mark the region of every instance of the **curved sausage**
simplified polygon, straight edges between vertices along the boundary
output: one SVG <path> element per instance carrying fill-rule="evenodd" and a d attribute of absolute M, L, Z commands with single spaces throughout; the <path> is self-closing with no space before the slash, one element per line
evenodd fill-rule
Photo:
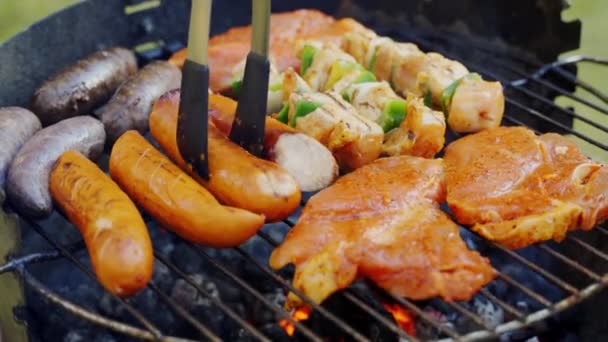
<path fill-rule="evenodd" d="M 46 126 L 67 118 L 79 115 L 88 114 L 95 108 L 109 99 L 117 88 L 131 75 L 137 71 L 137 65 L 135 55 L 129 50 L 122 48 L 117 47 L 99 51 L 80 60 L 73 65 L 64 69 L 43 83 L 41 87 L 36 90 L 31 101 L 31 110 L 38 115 L 43 125 Z"/>
<path fill-rule="evenodd" d="M 102 170 L 80 153 L 75 151 L 67 151 L 58 160 L 51 172 L 49 188 L 55 202 L 65 213 L 69 219 L 80 231 L 86 244 L 94 271 L 101 284 L 109 291 L 119 296 L 132 295 L 144 288 L 152 276 L 154 259 L 152 245 L 146 226 L 137 208 L 129 198 Z"/>
<path fill-rule="evenodd" d="M 265 123 L 264 152 L 268 159 L 283 167 L 297 182 L 302 191 L 315 191 L 320 190 L 328 186 L 337 178 L 339 169 L 336 160 L 328 149 L 316 140 L 292 128 L 273 118 L 268 116 Z M 217 128 L 221 130 L 224 135 L 228 136 L 230 132 L 235 115 L 237 103 L 232 99 L 219 95 L 209 95 L 209 116 Z"/>
<path fill-rule="evenodd" d="M 17 107 L 0 108 L 0 203 L 2 203 L 4 196 L 4 190 L 7 172 L 11 162 L 21 146 L 37 131 L 41 129 L 41 123 L 35 114 L 26 109 Z"/>
<path fill-rule="evenodd" d="M 128 130 L 135 129 L 144 134 L 148 129 L 148 117 L 154 101 L 163 94 L 172 89 L 179 88 L 181 79 L 181 72 L 178 68 L 167 62 L 163 61 L 156 61 L 145 66 L 126 82 L 120 86 L 109 102 L 97 111 L 96 114 L 104 124 L 108 142 L 112 143 Z"/>
<path fill-rule="evenodd" d="M 51 168 L 62 153 L 68 150 L 77 150 L 92 159 L 96 159 L 102 152 L 105 140 L 105 132 L 101 122 L 91 117 L 81 116 L 62 121 L 39 131 L 28 141 L 22 147 L 13 160 L 9 168 L 7 182 L 7 195 L 10 202 L 17 211 L 24 215 L 39 218 L 47 216 L 52 212 L 52 201 L 49 189 L 49 176 Z"/>
<path fill-rule="evenodd" d="M 256 233 L 264 223 L 264 217 L 244 210 L 221 205 L 208 191 L 182 171 L 156 149 L 136 131 L 127 131 L 114 144 L 110 159 L 110 174 L 132 198 L 156 219 L 177 234 L 190 241 L 215 247 L 232 247 L 243 243 Z"/>
<path fill-rule="evenodd" d="M 150 116 L 150 130 L 152 135 L 168 154 L 182 169 L 186 170 L 199 182 L 218 198 L 224 204 L 248 210 L 265 216 L 267 221 L 271 222 L 281 220 L 286 217 L 298 207 L 301 197 L 300 189 L 296 181 L 282 168 L 276 164 L 255 157 L 229 140 L 210 121 L 208 135 L 209 181 L 202 179 L 188 166 L 179 153 L 176 138 L 176 132 L 180 90 L 174 90 L 164 95 L 156 101 Z"/>

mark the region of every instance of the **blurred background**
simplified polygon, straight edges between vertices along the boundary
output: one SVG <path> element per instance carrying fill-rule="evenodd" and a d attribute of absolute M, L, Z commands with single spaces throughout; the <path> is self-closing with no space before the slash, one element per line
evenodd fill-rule
<path fill-rule="evenodd" d="M 568 1 L 572 6 L 563 13 L 563 18 L 567 21 L 578 19 L 582 20 L 583 26 L 581 48 L 565 55 L 580 54 L 586 54 L 601 57 L 608 58 L 608 42 L 606 38 L 606 32 L 608 32 L 608 2 L 596 0 L 554 0 L 558 1 Z M 76 0 L 0 0 L 0 42 L 5 40 L 22 30 L 31 23 L 49 14 L 78 1 Z M 608 68 L 595 66 L 590 64 L 581 64 L 579 71 L 579 76 L 600 89 L 608 90 Z M 567 99 L 561 98 L 557 101 L 562 105 L 573 106 L 580 113 L 588 116 L 597 121 L 608 121 L 605 116 L 586 107 L 571 102 Z M 608 154 L 582 141 L 578 140 L 587 153 L 598 159 L 608 161 Z M 587 132 L 590 136 L 601 137 L 596 129 L 580 122 L 575 122 L 576 128 Z M 583 91 L 577 91 L 577 94 L 592 101 L 598 100 Z"/>

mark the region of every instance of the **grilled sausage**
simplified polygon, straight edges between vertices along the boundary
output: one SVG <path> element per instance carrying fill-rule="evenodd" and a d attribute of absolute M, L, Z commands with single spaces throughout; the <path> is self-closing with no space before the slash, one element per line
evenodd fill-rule
<path fill-rule="evenodd" d="M 135 129 L 144 134 L 148 129 L 148 117 L 154 101 L 163 94 L 170 90 L 180 86 L 181 76 L 181 72 L 178 68 L 167 62 L 163 61 L 156 61 L 143 68 L 127 81 L 121 85 L 108 103 L 97 111 L 96 114 L 104 124 L 108 142 L 112 143 L 128 130 Z"/>
<path fill-rule="evenodd" d="M 5 195 L 4 190 L 5 186 L 6 176 L 10 163 L 22 145 L 37 131 L 41 128 L 41 124 L 36 115 L 25 109 L 17 107 L 0 108 L 0 203 L 3 202 Z"/>
<path fill-rule="evenodd" d="M 153 271 L 153 255 L 152 244 L 145 224 L 137 208 L 130 199 L 102 170 L 80 153 L 75 151 L 66 151 L 59 159 L 51 171 L 49 187 L 55 203 L 62 209 L 69 219 L 80 231 L 86 244 L 94 271 L 101 284 L 109 291 L 120 296 L 132 295 L 144 288 L 150 279 Z"/>
<path fill-rule="evenodd" d="M 31 110 L 38 115 L 43 125 L 46 126 L 67 118 L 79 115 L 88 114 L 95 108 L 109 99 L 113 93 L 128 77 L 136 72 L 137 66 L 135 56 L 130 50 L 116 47 L 97 52 L 86 57 L 55 75 L 45 82 L 35 92 L 31 101 Z"/>
<path fill-rule="evenodd" d="M 200 183 L 204 186 L 224 204 L 248 210 L 265 216 L 267 221 L 273 222 L 283 219 L 298 207 L 301 197 L 301 193 L 297 183 L 283 168 L 271 162 L 257 158 L 227 139 L 213 124 L 209 121 L 208 140 L 209 181 L 202 179 L 188 166 L 179 153 L 176 136 L 179 96 L 179 90 L 173 90 L 162 96 L 156 102 L 150 115 L 150 130 L 152 135 L 168 154 L 182 169 L 186 170 Z"/>
<path fill-rule="evenodd" d="M 136 131 L 127 131 L 114 144 L 110 159 L 110 174 L 133 199 L 155 218 L 177 234 L 190 241 L 215 247 L 232 247 L 243 243 L 257 232 L 264 222 L 264 217 L 241 209 L 223 206 L 204 188 L 182 171 L 157 150 Z"/>
<path fill-rule="evenodd" d="M 271 117 L 267 117 L 265 125 L 264 152 L 268 159 L 282 166 L 298 183 L 302 191 L 316 191 L 324 188 L 331 184 L 338 176 L 338 166 L 336 160 L 328 149 L 316 140 L 304 134 L 298 132 L 292 128 Z M 221 130 L 223 134 L 229 135 L 236 110 L 236 101 L 220 95 L 209 95 L 209 116 L 217 128 Z"/>
<path fill-rule="evenodd" d="M 7 182 L 7 195 L 10 202 L 16 210 L 25 215 L 38 218 L 48 216 L 52 210 L 52 201 L 49 189 L 49 176 L 51 168 L 61 154 L 70 149 L 76 150 L 93 159 L 100 155 L 103 149 L 105 138 L 105 134 L 102 123 L 92 117 L 82 116 L 62 121 L 39 131 L 28 141 L 24 144 L 15 157 L 9 168 Z"/>

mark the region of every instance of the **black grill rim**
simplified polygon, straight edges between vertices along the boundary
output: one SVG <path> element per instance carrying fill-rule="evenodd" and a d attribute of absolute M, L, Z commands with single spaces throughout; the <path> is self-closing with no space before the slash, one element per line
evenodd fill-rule
<path fill-rule="evenodd" d="M 536 247 L 558 261 L 593 280 L 592 284 L 580 289 L 541 268 L 515 252 L 490 242 L 485 243 L 502 252 L 508 257 L 539 274 L 571 295 L 554 303 L 507 275 L 500 273 L 497 280 L 519 289 L 545 308 L 534 313 L 525 315 L 484 288 L 480 293 L 507 312 L 511 313 L 515 318 L 496 327 L 490 327 L 478 316 L 459 303 L 446 303 L 454 310 L 470 318 L 477 324 L 479 329 L 462 335 L 424 312 L 412 301 L 385 293 L 370 285 L 373 291 L 380 293 L 384 300 L 395 302 L 415 313 L 417 317 L 444 333 L 447 339 L 467 341 L 495 338 L 501 334 L 518 330 L 528 327 L 572 306 L 602 290 L 608 285 L 608 274 L 599 274 L 571 259 L 547 244 L 540 244 Z M 608 96 L 579 78 L 565 67 L 586 63 L 608 66 L 608 59 L 585 56 L 573 56 L 548 64 L 535 64 L 532 72 L 504 65 L 519 78 L 511 79 L 500 75 L 487 68 L 464 57 L 461 61 L 471 69 L 489 78 L 501 81 L 507 94 L 515 93 L 540 102 L 565 115 L 585 122 L 608 134 L 608 127 L 568 108 L 561 107 L 554 103 L 553 99 L 534 89 L 548 90 L 569 98 L 589 108 L 608 115 Z M 145 340 L 186 341 L 177 337 L 165 336 L 135 307 L 127 300 L 116 298 L 143 327 L 137 327 L 115 321 L 92 312 L 59 296 L 34 277 L 27 269 L 26 265 L 66 258 L 96 282 L 94 274 L 72 255 L 85 247 L 82 242 L 67 246 L 62 246 L 36 222 L 21 218 L 52 245 L 55 249 L 16 257 L 0 266 L 0 274 L 11 272 L 17 273 L 26 285 L 68 312 L 120 333 Z M 321 337 L 300 322 L 296 321 L 280 307 L 269 302 L 233 270 L 217 261 L 198 246 L 190 245 L 203 258 L 274 312 L 293 323 L 301 334 L 314 341 L 322 341 Z M 210 295 L 167 258 L 155 249 L 155 260 L 166 265 L 175 274 L 186 281 L 254 338 L 264 341 L 269 339 L 224 304 Z M 576 136 L 608 152 L 608 145 L 590 137 L 517 100 L 507 96 L 507 106 L 524 112 L 551 127 Z M 150 287 L 176 314 L 192 324 L 207 340 L 219 340 L 218 336 L 186 311 L 152 283 Z M 347 300 L 367 312 L 374 319 L 404 339 L 416 341 L 416 337 L 408 335 L 393 322 L 386 319 L 350 290 L 345 290 L 344 295 Z M 433 50 L 455 59 L 454 53 L 439 42 L 452 46 L 472 43 L 462 39 L 447 39 L 442 36 L 435 37 L 407 36 L 408 40 L 423 46 L 431 46 Z M 357 330 L 323 307 L 304 299 L 316 310 L 354 340 L 367 341 Z M 234 248 L 240 255 L 276 281 L 278 285 L 303 297 L 288 281 L 258 261 L 242 247 Z M 593 94 L 598 101 L 585 100 L 545 77 L 550 74 L 560 76 L 566 81 Z M 567 241 L 576 244 L 584 251 L 604 261 L 608 261 L 608 251 L 602 251 L 573 235 L 568 235 Z M 150 51 L 139 56 L 142 61 L 167 55 L 181 46 L 178 42 L 159 46 L 161 51 Z M 484 45 L 472 44 L 474 49 L 492 56 L 500 53 Z M 260 231 L 257 236 L 272 245 L 278 244 L 267 233 Z M 505 114 L 505 122 L 525 125 L 520 118 Z M 597 226 L 594 233 L 608 236 L 608 226 Z M 403 38 L 402 32 L 389 32 L 394 38 Z M 295 218 L 289 218 L 284 222 L 291 227 L 295 224 Z"/>

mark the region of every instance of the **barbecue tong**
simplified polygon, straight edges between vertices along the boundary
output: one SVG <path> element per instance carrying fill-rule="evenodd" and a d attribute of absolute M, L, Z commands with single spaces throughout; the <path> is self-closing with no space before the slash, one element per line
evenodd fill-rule
<path fill-rule="evenodd" d="M 192 0 L 189 31 L 187 56 L 182 71 L 181 91 L 177 125 L 177 143 L 180 154 L 189 165 L 204 179 L 209 179 L 208 166 L 208 95 L 209 84 L 208 47 L 212 0 Z"/>
<path fill-rule="evenodd" d="M 209 87 L 208 46 L 212 0 L 192 0 L 187 56 L 182 71 L 181 94 L 177 127 L 177 142 L 180 153 L 186 162 L 204 179 L 209 179 L 208 154 L 208 91 Z M 230 139 L 258 157 L 262 155 L 267 104 L 268 81 L 270 68 L 268 53 L 270 22 L 271 0 L 252 0 L 252 48 L 247 57 L 242 89 L 230 135 Z"/>

